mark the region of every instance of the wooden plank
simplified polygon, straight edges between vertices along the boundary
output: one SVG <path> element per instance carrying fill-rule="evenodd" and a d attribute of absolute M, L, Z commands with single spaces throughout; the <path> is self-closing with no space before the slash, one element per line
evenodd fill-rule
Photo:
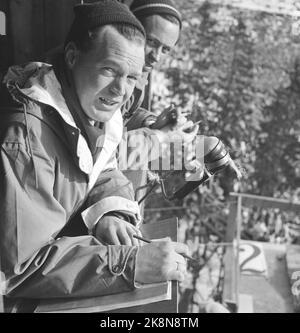
<path fill-rule="evenodd" d="M 238 308 L 238 281 L 239 269 L 237 253 L 236 249 L 234 249 L 234 241 L 236 237 L 237 229 L 237 224 L 236 220 L 237 216 L 237 199 L 231 197 L 230 199 L 228 220 L 227 221 L 227 227 L 226 231 L 225 242 L 232 242 L 232 245 L 226 247 L 226 251 L 224 257 L 224 274 L 223 297 L 222 295 L 223 300 L 229 307 L 232 312 L 237 312 Z"/>
<path fill-rule="evenodd" d="M 227 226 L 226 231 L 225 242 L 232 242 L 234 239 L 236 235 L 236 224 L 237 206 L 237 199 L 235 198 L 231 199 L 229 205 L 229 214 L 227 220 Z"/>
<path fill-rule="evenodd" d="M 232 193 L 229 195 L 236 197 L 237 197 L 241 196 L 243 201 L 243 206 L 246 207 L 250 207 L 254 206 L 264 208 L 277 208 L 283 210 L 292 211 L 300 213 L 300 203 L 296 202 L 292 202 L 287 200 L 268 197 L 248 194 L 238 193 Z"/>
<path fill-rule="evenodd" d="M 233 244 L 234 260 L 234 266 L 235 272 L 234 270 L 235 282 L 235 293 L 237 312 L 239 308 L 239 288 L 240 270 L 240 266 L 239 262 L 240 254 L 239 256 L 240 250 L 240 237 L 241 233 L 242 217 L 242 196 L 238 197 L 237 207 L 236 228 L 237 228 L 236 233 L 236 248 L 234 248 L 235 244 Z"/>
<path fill-rule="evenodd" d="M 233 246 L 232 244 L 232 246 L 228 246 L 226 247 L 226 251 L 224 257 L 224 282 L 222 300 L 227 304 L 231 311 L 232 312 L 237 312 L 238 308 L 237 303 L 238 305 L 238 298 L 237 300 L 238 294 L 236 276 L 236 269 L 235 250 Z"/>

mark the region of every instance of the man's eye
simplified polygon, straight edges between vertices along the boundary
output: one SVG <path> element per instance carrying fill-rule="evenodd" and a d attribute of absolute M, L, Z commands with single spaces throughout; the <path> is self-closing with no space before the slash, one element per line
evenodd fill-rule
<path fill-rule="evenodd" d="M 154 39 L 148 38 L 147 39 L 147 45 L 153 47 L 155 47 L 157 43 L 156 42 Z"/>
<path fill-rule="evenodd" d="M 136 82 L 138 78 L 135 76 L 128 76 L 127 79 L 132 82 Z"/>
<path fill-rule="evenodd" d="M 115 72 L 114 71 L 112 68 L 106 67 L 107 68 L 102 68 L 102 70 L 101 70 L 104 75 L 114 75 Z"/>

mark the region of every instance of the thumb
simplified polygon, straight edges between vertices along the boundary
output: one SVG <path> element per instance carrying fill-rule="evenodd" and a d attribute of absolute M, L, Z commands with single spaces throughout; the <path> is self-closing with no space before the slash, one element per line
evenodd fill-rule
<path fill-rule="evenodd" d="M 185 130 L 194 126 L 194 125 L 193 121 L 190 120 L 188 121 L 183 124 L 182 123 L 181 129 L 184 130 Z"/>

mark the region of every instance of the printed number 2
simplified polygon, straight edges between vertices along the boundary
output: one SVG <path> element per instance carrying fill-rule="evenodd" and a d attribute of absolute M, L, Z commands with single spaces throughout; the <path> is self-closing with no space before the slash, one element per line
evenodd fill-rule
<path fill-rule="evenodd" d="M 292 288 L 292 294 L 297 297 L 300 295 L 300 271 L 296 271 L 294 272 L 293 272 L 292 276 L 292 280 L 297 280 L 293 283 Z"/>

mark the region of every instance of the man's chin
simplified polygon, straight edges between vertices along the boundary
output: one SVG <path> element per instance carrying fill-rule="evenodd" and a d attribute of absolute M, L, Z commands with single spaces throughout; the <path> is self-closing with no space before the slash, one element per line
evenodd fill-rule
<path fill-rule="evenodd" d="M 98 122 L 106 122 L 110 120 L 113 116 L 114 114 L 118 109 L 119 108 L 114 108 L 110 110 L 100 110 L 94 109 L 93 112 L 89 113 L 88 116 L 91 120 Z"/>
<path fill-rule="evenodd" d="M 102 112 L 100 112 L 102 113 L 94 117 L 98 119 L 94 119 L 95 121 L 102 122 L 106 122 L 110 120 L 116 111 L 115 109 L 114 111 L 106 112 L 108 111 Z"/>

